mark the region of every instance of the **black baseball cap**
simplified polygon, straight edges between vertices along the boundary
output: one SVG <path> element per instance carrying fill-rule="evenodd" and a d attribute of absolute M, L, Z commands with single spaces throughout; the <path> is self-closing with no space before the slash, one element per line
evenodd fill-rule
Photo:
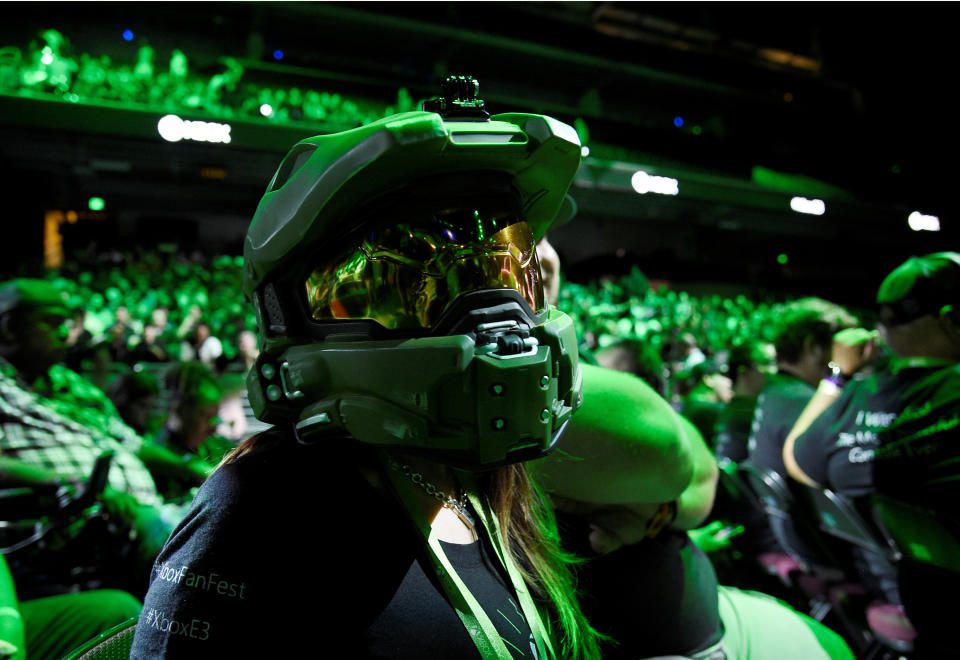
<path fill-rule="evenodd" d="M 888 326 L 900 325 L 927 315 L 940 313 L 945 307 L 960 304 L 960 252 L 938 252 L 919 257 L 912 257 L 891 272 L 882 282 L 877 293 L 877 302 L 880 306 L 880 322 Z"/>

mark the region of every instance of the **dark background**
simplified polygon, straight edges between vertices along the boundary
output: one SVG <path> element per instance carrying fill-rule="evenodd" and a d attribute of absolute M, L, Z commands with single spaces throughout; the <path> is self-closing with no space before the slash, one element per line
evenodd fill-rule
<path fill-rule="evenodd" d="M 626 3 L 580 2 L 192 3 L 5 3 L 0 44 L 23 47 L 43 29 L 53 26 L 69 38 L 75 52 L 108 53 L 117 61 L 134 62 L 140 40 L 149 40 L 162 63 L 174 47 L 188 53 L 192 71 L 216 73 L 222 55 L 239 58 L 246 79 L 277 86 L 311 86 L 389 103 L 404 86 L 416 100 L 434 95 L 446 74 L 476 75 L 489 110 L 543 112 L 572 124 L 578 119 L 588 128 L 590 152 L 571 191 L 579 206 L 577 219 L 550 232 L 569 278 L 577 280 L 626 272 L 634 263 L 653 279 L 683 286 L 795 295 L 814 294 L 866 307 L 881 277 L 909 255 L 957 247 L 954 95 L 955 31 L 947 3 Z M 243 233 L 260 195 L 286 149 L 303 136 L 323 132 L 324 127 L 235 126 L 232 145 L 167 144 L 154 134 L 157 113 L 36 103 L 0 96 L 0 172 L 5 190 L 3 270 L 41 256 L 44 210 L 81 208 L 93 194 L 109 202 L 101 220 L 82 220 L 63 234 L 66 252 L 92 239 L 105 246 L 172 242 L 213 252 L 240 253 Z M 630 164 L 679 179 L 680 196 L 638 195 L 628 188 Z M 822 191 L 828 212 L 820 217 L 794 213 L 787 206 L 792 194 L 814 197 Z M 757 166 L 793 176 L 794 191 L 770 189 L 753 177 Z M 912 210 L 939 216 L 942 231 L 911 232 L 905 219 Z M 202 169 L 225 171 L 225 178 L 204 178 Z M 124 29 L 135 30 L 134 42 L 119 38 Z"/>

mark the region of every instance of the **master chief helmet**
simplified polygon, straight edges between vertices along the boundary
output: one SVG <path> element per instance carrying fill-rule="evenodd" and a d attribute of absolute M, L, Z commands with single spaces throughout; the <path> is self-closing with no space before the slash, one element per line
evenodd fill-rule
<path fill-rule="evenodd" d="M 248 377 L 249 398 L 258 419 L 275 424 L 292 423 L 301 442 L 312 443 L 347 434 L 364 444 L 405 449 L 463 469 L 485 469 L 546 455 L 555 445 L 582 397 L 576 338 L 570 318 L 545 303 L 535 245 L 557 215 L 579 164 L 581 145 L 573 128 L 547 116 L 515 113 L 488 115 L 473 79 L 457 75 L 444 82 L 444 97 L 425 102 L 423 110 L 397 114 L 353 130 L 305 139 L 294 146 L 281 163 L 255 213 L 245 240 L 244 291 L 255 307 L 261 336 L 261 353 Z"/>

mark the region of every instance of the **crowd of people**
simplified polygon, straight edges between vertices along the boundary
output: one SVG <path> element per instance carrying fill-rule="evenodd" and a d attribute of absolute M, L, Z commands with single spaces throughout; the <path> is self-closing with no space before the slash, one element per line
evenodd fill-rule
<path fill-rule="evenodd" d="M 239 57 L 222 57 L 197 69 L 182 50 L 176 49 L 161 54 L 143 40 L 128 60 L 103 53 L 76 52 L 67 36 L 54 29 L 45 29 L 28 43 L 0 47 L 0 94 L 57 100 L 72 103 L 117 103 L 146 110 L 175 113 L 198 113 L 221 120 L 240 119 L 277 124 L 304 124 L 336 130 L 359 126 L 383 116 L 415 109 L 416 102 L 405 88 L 400 88 L 392 102 L 347 97 L 333 90 L 271 85 L 246 71 Z"/>
<path fill-rule="evenodd" d="M 258 429 L 240 379 L 252 367 L 258 353 L 255 319 L 241 299 L 242 258 L 131 251 L 84 255 L 42 280 L 21 279 L 6 287 L 5 298 L 61 305 L 67 321 L 61 328 L 39 326 L 44 333 L 62 333 L 62 361 L 50 367 L 48 388 L 97 393 L 97 413 L 83 413 L 89 424 L 104 427 L 104 415 L 113 415 L 127 427 L 120 441 L 149 473 L 157 492 L 148 494 L 150 505 L 184 506 L 223 456 Z M 819 299 L 753 301 L 746 297 L 696 296 L 663 288 L 653 289 L 638 268 L 629 275 L 582 284 L 564 280 L 553 303 L 570 315 L 579 337 L 582 362 L 634 374 L 677 413 L 714 461 L 757 464 L 790 478 L 781 452 L 788 435 L 827 369 L 836 332 L 861 326 L 862 321 L 845 309 Z M 744 553 L 769 557 L 788 549 L 804 552 L 804 541 L 788 521 L 757 519 L 755 514 L 718 505 L 714 518 L 706 514 L 697 522 L 708 522 L 687 551 L 698 553 L 698 543 L 711 551 L 721 578 L 792 599 L 798 594 L 777 589 L 756 566 L 745 566 Z M 885 575 L 877 589 L 906 622 L 895 576 Z M 75 465 L 74 480 L 88 476 L 97 453 L 88 447 L 86 458 Z M 742 537 L 717 544 L 712 533 L 733 526 Z M 91 402 L 70 400 L 68 414 L 76 417 Z M 5 461 L 22 455 L 8 445 L 1 451 Z M 609 557 L 595 565 L 619 565 Z M 35 381 L 42 374 L 27 372 L 27 381 Z M 27 596 L 35 595 L 27 584 L 20 589 Z M 828 481 L 823 473 L 815 472 L 820 484 Z M 124 594 L 137 591 L 123 583 Z M 591 552 L 581 541 L 578 552 Z"/>
<path fill-rule="evenodd" d="M 684 320 L 711 318 L 712 312 L 688 297 L 687 313 L 679 315 L 680 340 L 671 348 L 660 338 L 650 343 L 648 327 L 635 331 L 638 316 L 629 304 L 620 307 L 619 318 L 606 318 L 593 326 L 608 329 L 607 339 L 585 349 L 598 364 L 635 374 L 670 401 L 683 419 L 694 425 L 727 475 L 727 489 L 720 488 L 713 518 L 738 523 L 746 532 L 733 542 L 754 562 L 720 565 L 721 577 L 738 581 L 756 579 L 742 569 L 759 565 L 809 602 L 835 608 L 836 625 L 850 641 L 858 629 L 871 631 L 875 646 L 852 646 L 864 655 L 886 652 L 911 657 L 935 657 L 950 646 L 948 618 L 919 594 L 923 590 L 957 585 L 956 565 L 931 562 L 925 543 L 937 548 L 934 553 L 956 553 L 956 516 L 946 504 L 953 495 L 955 452 L 949 448 L 958 415 L 956 395 L 960 341 L 954 304 L 960 279 L 960 254 L 946 252 L 911 258 L 893 271 L 879 287 L 875 325 L 824 299 L 808 298 L 751 307 L 762 321 L 752 328 L 733 312 L 725 342 L 715 342 L 717 334 L 689 336 Z M 891 539 L 889 529 L 874 527 L 873 517 L 890 506 L 885 497 L 895 499 L 900 524 L 930 518 L 944 536 Z M 903 562 L 885 546 L 892 542 L 923 548 L 921 556 Z M 819 509 L 824 488 L 848 507 Z M 865 534 L 855 542 L 840 542 L 819 530 L 838 527 L 847 540 Z M 623 288 L 613 281 L 599 287 L 622 295 Z M 594 307 L 589 299 L 573 297 L 581 305 Z"/>
<path fill-rule="evenodd" d="M 80 256 L 43 280 L 21 279 L 6 287 L 5 298 L 59 304 L 67 319 L 62 328 L 39 326 L 38 331 L 62 335 L 62 361 L 50 367 L 48 388 L 96 393 L 96 412 L 82 413 L 88 424 L 104 428 L 106 416 L 113 415 L 127 427 L 120 441 L 148 471 L 157 491 L 147 496 L 150 505 L 184 506 L 223 456 L 258 429 L 240 379 L 252 367 L 258 353 L 256 322 L 241 298 L 242 258 L 132 251 Z M 836 332 L 862 326 L 862 320 L 841 307 L 819 299 L 753 301 L 746 297 L 696 296 L 662 287 L 655 290 L 637 267 L 628 276 L 583 283 L 564 281 L 553 304 L 570 315 L 580 340 L 581 359 L 586 363 L 635 374 L 676 411 L 715 460 L 732 464 L 748 463 L 773 470 L 787 479 L 798 471 L 803 482 L 829 484 L 826 474 L 807 466 L 818 482 L 782 456 L 787 437 L 827 369 Z M 745 566 L 743 551 L 768 558 L 787 549 L 807 558 L 815 555 L 788 519 L 757 519 L 756 512 L 731 511 L 722 503 L 703 530 L 690 538 L 712 551 L 721 578 L 766 590 L 791 600 L 798 594 L 777 589 L 756 566 Z M 892 604 L 910 636 L 916 633 L 905 615 L 896 574 L 876 576 L 875 592 Z M 874 332 L 859 342 L 868 341 L 872 352 L 846 369 L 851 374 L 867 363 L 869 372 L 893 359 L 889 349 L 877 346 Z M 75 465 L 74 480 L 88 476 L 97 453 L 88 448 L 86 458 Z M 740 538 L 716 544 L 711 533 L 735 526 Z M 91 403 L 70 400 L 67 414 L 76 417 Z M 9 445 L 0 450 L 5 460 L 23 457 Z M 863 495 L 862 479 L 851 492 Z M 31 383 L 43 374 L 27 372 Z M 787 577 L 780 564 L 777 577 Z M 592 552 L 581 543 L 578 552 Z M 23 569 L 14 555 L 14 569 Z M 124 584 L 124 594 L 136 589 Z M 21 593 L 34 595 L 26 585 Z"/>
<path fill-rule="evenodd" d="M 0 288 L 0 654 L 54 660 L 115 623 L 135 624 L 131 658 L 288 656 L 328 642 L 331 629 L 356 646 L 356 658 L 688 658 L 694 660 L 940 658 L 952 648 L 944 609 L 930 605 L 926 589 L 956 585 L 956 563 L 931 563 L 917 550 L 907 561 L 811 535 L 807 492 L 829 490 L 852 506 L 882 495 L 942 524 L 940 539 L 952 536 L 960 348 L 960 254 L 948 252 L 910 258 L 879 284 L 874 313 L 850 310 L 821 298 L 770 300 L 693 295 L 652 286 L 640 271 L 587 284 L 563 282 L 560 261 L 544 235 L 561 213 L 581 150 L 557 124 L 518 114 L 495 129 L 517 137 L 459 151 L 429 111 L 317 141 L 305 167 L 292 167 L 256 209 L 243 258 L 143 251 L 79 256 L 45 278 L 14 277 Z M 439 109 L 483 132 L 486 116 L 461 79 L 451 79 Z M 356 144 L 377 131 L 403 131 L 378 151 L 357 152 Z M 330 178 L 327 199 L 312 194 L 317 171 Z M 348 171 L 328 166 L 346 153 L 359 160 Z M 323 632 L 317 629 L 318 599 L 327 604 Z"/>

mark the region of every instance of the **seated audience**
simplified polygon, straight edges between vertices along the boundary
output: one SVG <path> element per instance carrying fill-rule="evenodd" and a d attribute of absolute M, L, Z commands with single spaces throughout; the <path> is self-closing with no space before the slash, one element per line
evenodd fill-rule
<path fill-rule="evenodd" d="M 136 342 L 130 350 L 127 357 L 132 362 L 165 362 L 171 359 L 165 344 L 160 339 L 161 331 L 159 327 L 151 324 L 144 327 L 144 331 L 138 342 Z"/>
<path fill-rule="evenodd" d="M 955 444 L 960 402 L 960 253 L 946 252 L 911 258 L 890 273 L 880 286 L 877 296 L 880 336 L 896 357 L 869 374 L 863 373 L 878 354 L 874 334 L 863 330 L 838 334 L 833 344 L 831 370 L 786 439 L 782 457 L 792 477 L 807 485 L 828 488 L 855 498 L 877 492 L 931 510 L 956 525 L 960 520 L 953 506 L 957 492 L 957 467 L 960 454 Z M 956 574 L 922 573 L 908 581 L 901 572 L 899 581 L 881 568 L 873 583 L 894 605 L 903 599 L 906 611 L 921 633 L 917 643 L 942 650 L 956 645 L 949 638 L 949 617 L 930 601 L 926 590 L 959 586 Z"/>
<path fill-rule="evenodd" d="M 117 377 L 107 390 L 107 394 L 116 408 L 122 420 L 142 437 L 152 435 L 155 430 L 153 426 L 154 421 L 153 416 L 155 406 L 160 393 L 160 385 L 155 377 L 147 371 L 130 369 Z"/>
<path fill-rule="evenodd" d="M 727 375 L 732 381 L 732 397 L 719 413 L 716 423 L 716 443 L 714 452 L 717 458 L 726 458 L 735 462 L 740 462 L 746 459 L 748 454 L 748 442 L 758 397 L 766 383 L 766 376 L 775 366 L 775 350 L 772 344 L 754 340 L 735 345 L 730 351 L 727 361 Z"/>
<path fill-rule="evenodd" d="M 99 499 L 107 511 L 134 531 L 135 547 L 131 560 L 149 563 L 182 513 L 182 508 L 164 505 L 149 472 L 136 455 L 143 440 L 122 421 L 106 394 L 76 373 L 61 365 L 66 347 L 66 312 L 61 294 L 44 280 L 20 279 L 0 284 L 0 480 L 8 486 L 59 484 L 78 484 L 89 478 L 96 460 L 107 451 L 113 454 L 107 487 Z M 10 559 L 19 592 L 29 596 L 21 571 L 37 571 L 33 562 L 16 563 Z M 62 588 L 70 591 L 72 583 L 58 584 L 37 584 L 37 588 Z M 69 567 L 60 562 L 60 567 L 69 580 Z M 39 581 L 49 578 L 34 575 Z"/>
<path fill-rule="evenodd" d="M 249 330 L 244 330 L 238 335 L 237 342 L 237 354 L 239 359 L 242 360 L 244 373 L 252 368 L 259 353 L 257 335 Z"/>
<path fill-rule="evenodd" d="M 732 380 L 720 371 L 720 366 L 711 360 L 700 362 L 690 369 L 676 375 L 685 384 L 677 389 L 680 394 L 679 405 L 679 412 L 694 424 L 709 446 L 714 447 L 716 440 L 716 426 L 721 413 L 733 397 Z"/>
<path fill-rule="evenodd" d="M 783 447 L 787 436 L 804 407 L 813 395 L 817 384 L 827 368 L 833 335 L 840 330 L 856 326 L 856 319 L 842 307 L 818 298 L 806 298 L 785 305 L 780 314 L 774 337 L 777 370 L 767 378 L 766 383 L 759 395 L 748 444 L 748 460 L 757 467 L 770 469 L 786 479 L 786 469 L 783 462 Z M 807 567 L 828 568 L 829 560 L 798 532 L 792 521 L 776 516 L 769 516 L 770 530 L 779 547 L 769 547 L 770 552 L 787 551 Z"/>
<path fill-rule="evenodd" d="M 605 650 L 604 658 L 640 658 L 671 655 L 692 658 L 740 658 L 853 659 L 853 655 L 838 634 L 771 597 L 719 585 L 710 559 L 691 541 L 687 532 L 704 521 L 712 508 L 717 476 L 716 462 L 693 425 L 675 414 L 666 402 L 639 379 L 604 368 L 583 365 L 584 399 L 558 452 L 534 464 L 535 472 L 556 506 L 564 547 L 588 557 L 581 569 L 580 580 L 584 609 L 594 626 L 618 642 Z M 586 460 L 594 466 L 589 476 L 576 467 Z M 631 479 L 623 463 L 637 465 Z"/>
<path fill-rule="evenodd" d="M 165 498 L 174 501 L 189 501 L 192 497 L 192 490 L 202 484 L 224 456 L 234 445 L 217 434 L 218 412 L 221 404 L 222 392 L 215 376 L 207 366 L 200 362 L 182 362 L 172 366 L 165 377 L 166 387 L 169 396 L 166 422 L 152 442 L 144 443 L 139 455 L 151 472 L 159 490 Z"/>

